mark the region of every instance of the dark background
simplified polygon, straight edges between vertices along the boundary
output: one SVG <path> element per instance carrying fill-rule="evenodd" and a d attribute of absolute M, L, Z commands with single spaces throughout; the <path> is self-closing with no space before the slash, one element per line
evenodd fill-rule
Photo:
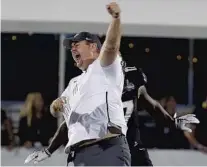
<path fill-rule="evenodd" d="M 2 67 L 1 83 L 2 89 L 1 96 L 2 100 L 14 100 L 23 101 L 27 93 L 33 91 L 38 91 L 42 93 L 45 99 L 48 104 L 58 96 L 58 77 L 59 35 L 55 34 L 11 34 L 1 33 L 2 39 L 1 45 L 2 51 Z M 149 87 L 149 91 L 152 96 L 158 98 L 169 94 L 174 96 L 179 104 L 187 104 L 188 96 L 188 72 L 189 40 L 187 39 L 150 38 L 128 37 L 122 37 L 121 53 L 128 64 L 133 66 L 142 67 L 148 78 Z M 207 60 L 207 40 L 202 40 L 196 39 L 194 43 L 194 56 L 198 58 L 198 62 L 194 64 L 194 103 L 198 103 L 205 98 L 207 90 L 207 68 L 206 64 Z M 70 79 L 80 73 L 78 69 L 74 67 L 74 63 L 69 51 L 67 53 L 65 83 L 66 87 Z M 177 60 L 177 55 L 181 56 L 182 60 Z M 128 47 L 130 43 L 133 44 L 133 48 Z M 146 52 L 146 48 L 149 48 L 149 52 Z M 105 37 L 101 37 L 102 42 Z"/>

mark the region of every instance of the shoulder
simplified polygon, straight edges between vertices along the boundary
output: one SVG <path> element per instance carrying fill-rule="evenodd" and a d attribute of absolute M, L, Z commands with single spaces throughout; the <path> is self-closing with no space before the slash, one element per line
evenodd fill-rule
<path fill-rule="evenodd" d="M 64 91 L 61 95 L 62 96 L 68 96 L 72 88 L 76 83 L 78 79 L 80 76 L 81 75 L 78 76 L 71 79 L 70 80 Z"/>
<path fill-rule="evenodd" d="M 68 87 L 76 83 L 78 79 L 80 76 L 81 75 L 79 75 L 75 77 L 70 80 L 68 84 Z"/>
<path fill-rule="evenodd" d="M 123 72 L 123 71 L 121 63 L 122 61 L 120 57 L 121 56 L 117 56 L 113 63 L 107 66 L 103 67 L 102 66 L 103 71 L 110 75 L 115 76 L 119 76 L 124 73 Z"/>
<path fill-rule="evenodd" d="M 76 82 L 80 76 L 81 75 L 77 76 L 71 79 L 69 83 L 72 82 Z"/>
<path fill-rule="evenodd" d="M 106 66 L 101 66 L 100 62 L 100 58 L 97 59 L 96 62 L 99 62 L 100 66 L 104 69 L 106 69 L 110 68 L 114 66 L 120 66 L 121 67 L 122 62 L 121 64 L 122 60 L 121 56 L 117 55 L 113 62 L 110 64 Z"/>

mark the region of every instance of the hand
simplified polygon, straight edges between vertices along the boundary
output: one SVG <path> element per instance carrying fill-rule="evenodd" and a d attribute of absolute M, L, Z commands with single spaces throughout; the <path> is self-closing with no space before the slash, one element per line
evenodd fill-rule
<path fill-rule="evenodd" d="M 106 6 L 107 8 L 107 10 L 112 17 L 115 18 L 119 18 L 120 16 L 121 11 L 119 6 L 116 2 L 112 2 Z"/>
<path fill-rule="evenodd" d="M 195 116 L 194 114 L 189 114 L 179 117 L 178 118 L 176 112 L 174 116 L 176 126 L 181 129 L 181 130 L 190 132 L 191 134 L 192 130 L 188 127 L 187 128 L 186 124 L 199 124 L 200 122 Z"/>
<path fill-rule="evenodd" d="M 64 111 L 63 110 L 63 105 L 66 104 L 66 98 L 64 97 L 60 97 L 62 98 L 57 98 L 57 99 L 53 101 L 50 107 L 51 114 L 55 117 L 58 117 L 60 112 Z"/>
<path fill-rule="evenodd" d="M 64 100 L 63 102 L 62 98 L 57 98 L 59 99 L 54 100 L 51 105 L 53 110 L 56 112 L 58 112 L 62 110 L 63 108 Z"/>
<path fill-rule="evenodd" d="M 50 157 L 52 155 L 47 151 L 49 150 L 45 149 L 41 151 L 35 151 L 35 152 L 31 154 L 26 158 L 24 163 L 26 164 L 32 161 L 34 161 L 34 164 L 36 164 Z"/>
<path fill-rule="evenodd" d="M 200 144 L 198 144 L 197 147 L 199 151 L 205 154 L 207 154 L 207 147 Z"/>

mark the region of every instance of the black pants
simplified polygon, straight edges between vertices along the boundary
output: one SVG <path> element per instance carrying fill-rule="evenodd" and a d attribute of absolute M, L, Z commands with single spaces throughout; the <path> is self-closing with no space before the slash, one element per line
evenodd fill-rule
<path fill-rule="evenodd" d="M 71 165 L 69 162 L 72 161 L 74 166 L 130 166 L 131 164 L 131 157 L 130 152 L 126 138 L 127 137 L 120 135 L 122 136 L 112 137 L 114 138 L 105 139 L 89 146 L 87 146 L 79 148 L 75 148 L 70 151 L 74 151 L 74 156 L 72 160 L 69 154 L 68 162 L 69 167 Z"/>
<path fill-rule="evenodd" d="M 131 156 L 131 166 L 153 166 L 153 165 L 149 157 L 149 155 L 147 149 L 139 146 L 138 144 L 137 146 L 135 146 L 130 148 Z"/>
<path fill-rule="evenodd" d="M 143 145 L 140 138 L 139 128 L 135 126 L 131 126 L 133 127 L 129 127 L 127 133 L 127 142 L 128 140 L 131 156 L 131 166 L 153 166 L 153 165 L 149 157 L 148 151 L 147 150 Z"/>

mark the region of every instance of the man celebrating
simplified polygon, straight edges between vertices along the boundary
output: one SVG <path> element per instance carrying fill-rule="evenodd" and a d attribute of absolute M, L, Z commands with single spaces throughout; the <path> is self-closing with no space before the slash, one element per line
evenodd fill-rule
<path fill-rule="evenodd" d="M 107 10 L 112 17 L 112 19 L 107 32 L 105 41 L 102 47 L 97 37 L 87 32 L 82 32 L 77 34 L 71 38 L 66 38 L 64 42 L 64 46 L 71 50 L 73 58 L 78 68 L 82 70 L 82 74 L 71 80 L 68 86 L 61 96 L 51 104 L 51 111 L 54 116 L 56 116 L 62 113 L 66 122 L 68 130 L 68 143 L 65 149 L 66 153 L 74 151 L 75 154 L 73 162 L 75 166 L 131 166 L 130 153 L 125 135 L 127 128 L 123 112 L 123 107 L 121 99 L 124 81 L 124 76 L 122 71 L 121 60 L 119 56 L 119 52 L 121 37 L 121 28 L 120 9 L 117 3 L 113 2 L 107 5 Z"/>
<path fill-rule="evenodd" d="M 72 79 L 63 94 L 51 104 L 51 111 L 54 116 L 58 116 L 61 112 L 66 120 L 61 125 L 52 142 L 57 144 L 51 144 L 48 149 L 31 154 L 25 161 L 26 163 L 32 160 L 38 162 L 47 158 L 64 142 L 60 139 L 65 139 L 64 134 L 66 130 L 66 124 L 68 131 L 68 143 L 65 150 L 68 153 L 74 152 L 75 156 L 69 157 L 69 159 L 73 158 L 73 162 L 75 166 L 129 166 L 131 165 L 131 157 L 126 138 L 126 132 L 127 128 L 123 110 L 122 100 L 121 100 L 124 82 L 124 75 L 122 71 L 121 60 L 119 56 L 119 51 L 121 36 L 121 30 L 120 11 L 119 6 L 115 3 L 110 3 L 107 7 L 108 12 L 112 17 L 112 21 L 108 29 L 105 41 L 102 47 L 97 37 L 87 32 L 82 32 L 71 38 L 66 38 L 64 42 L 64 46 L 69 49 L 71 49 L 72 55 L 77 67 L 83 71 L 82 74 Z M 144 88 L 139 90 L 140 94 L 145 94 Z"/>

